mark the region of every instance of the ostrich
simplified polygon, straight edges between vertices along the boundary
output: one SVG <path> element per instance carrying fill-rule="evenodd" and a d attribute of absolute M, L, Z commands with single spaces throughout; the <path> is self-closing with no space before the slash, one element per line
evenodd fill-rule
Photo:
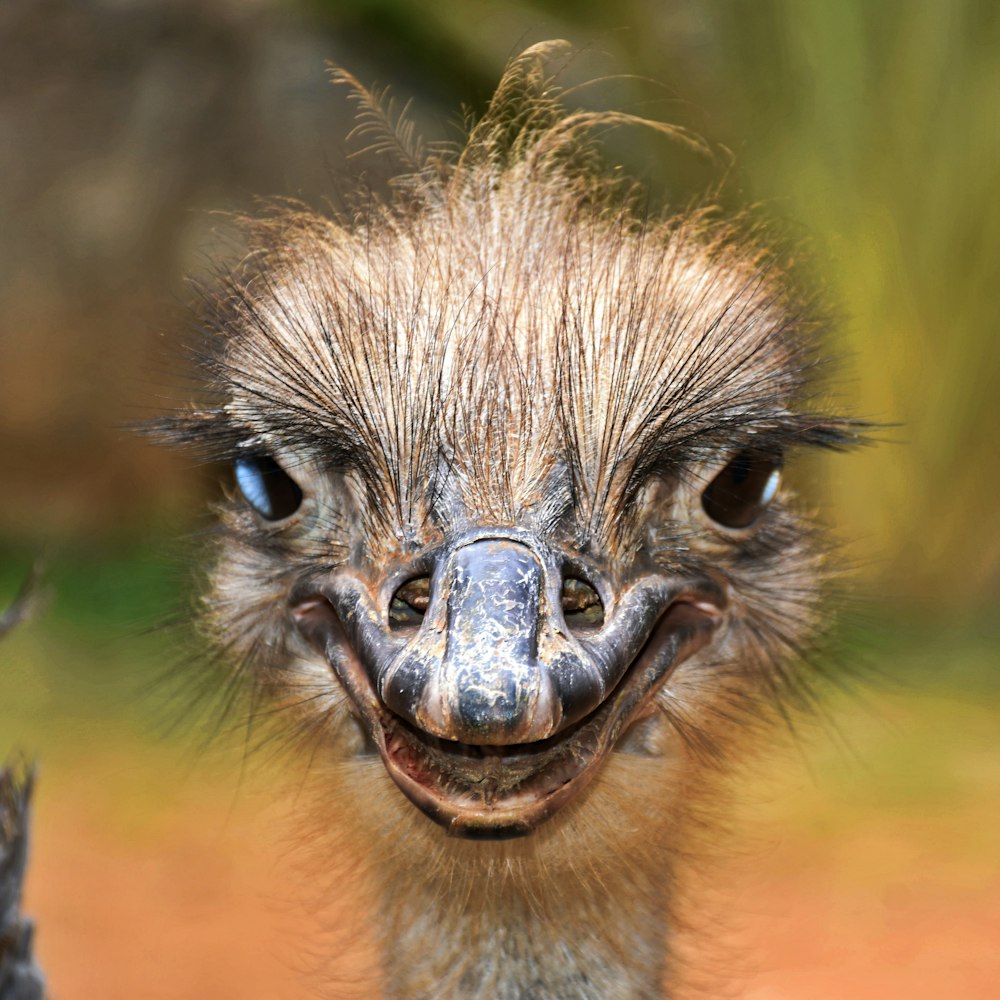
<path fill-rule="evenodd" d="M 209 344 L 201 359 L 211 398 L 165 417 L 160 433 L 234 465 L 235 485 L 221 507 L 220 538 L 202 604 L 207 633 L 254 689 L 316 736 L 333 820 L 365 847 L 377 879 L 386 993 L 398 998 L 646 998 L 669 994 L 679 862 L 712 809 L 729 766 L 810 690 L 800 651 L 823 623 L 824 548 L 780 481 L 784 458 L 793 448 L 848 446 L 857 427 L 817 404 L 814 308 L 751 227 L 702 210 L 652 217 L 639 211 L 635 189 L 602 172 L 587 136 L 596 128 L 640 123 L 622 112 L 566 111 L 544 65 L 565 43 L 533 46 L 510 62 L 485 115 L 457 151 L 428 147 L 347 74 L 370 146 L 403 162 L 388 197 L 368 195 L 335 218 L 287 207 L 250 226 L 256 251 L 210 305 Z"/>

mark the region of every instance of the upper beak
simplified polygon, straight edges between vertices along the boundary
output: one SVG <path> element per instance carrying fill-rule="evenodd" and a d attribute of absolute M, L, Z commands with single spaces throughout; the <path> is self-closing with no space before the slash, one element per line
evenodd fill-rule
<path fill-rule="evenodd" d="M 320 588 L 353 639 L 372 686 L 386 707 L 429 735 L 465 744 L 506 746 L 533 743 L 555 735 L 596 709 L 619 683 L 666 609 L 690 589 L 685 583 L 656 576 L 642 578 L 616 596 L 597 571 L 590 571 L 594 587 L 608 597 L 604 625 L 582 631 L 569 628 L 562 610 L 561 596 L 567 560 L 523 535 L 490 534 L 463 538 L 439 554 L 432 573 L 429 605 L 419 627 L 403 635 L 388 628 L 387 617 L 359 578 L 343 572 Z M 721 601 L 715 593 L 699 595 L 702 606 L 716 610 Z"/>
<path fill-rule="evenodd" d="M 396 784 L 421 810 L 452 833 L 468 837 L 525 835 L 586 787 L 631 721 L 640 715 L 675 666 L 710 641 L 725 614 L 725 590 L 713 579 L 683 580 L 647 571 L 614 591 L 596 566 L 582 570 L 579 559 L 552 552 L 520 532 L 469 536 L 434 554 L 429 601 L 422 621 L 404 631 L 393 631 L 387 610 L 393 581 L 404 579 L 405 566 L 376 588 L 346 567 L 319 581 L 303 582 L 290 601 L 300 632 L 327 657 Z M 561 603 L 564 576 L 587 575 L 603 600 L 604 623 L 581 632 L 568 627 Z M 408 567 L 425 571 L 433 563 L 426 553 Z"/>

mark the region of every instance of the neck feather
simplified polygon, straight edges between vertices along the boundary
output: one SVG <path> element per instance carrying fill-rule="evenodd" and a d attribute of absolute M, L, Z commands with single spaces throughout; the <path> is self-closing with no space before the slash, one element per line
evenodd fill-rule
<path fill-rule="evenodd" d="M 673 865 L 687 811 L 664 802 L 663 789 L 673 787 L 666 763 L 615 754 L 605 773 L 582 799 L 526 838 L 498 843 L 454 839 L 418 814 L 395 792 L 389 801 L 400 811 L 368 844 L 380 907 L 379 923 L 387 997 L 398 1000 L 500 1000 L 617 998 L 649 1000 L 663 996 L 669 967 Z"/>

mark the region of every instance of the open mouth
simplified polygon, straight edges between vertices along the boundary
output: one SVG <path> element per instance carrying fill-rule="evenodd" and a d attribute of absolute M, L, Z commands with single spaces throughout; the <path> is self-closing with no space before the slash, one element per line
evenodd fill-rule
<path fill-rule="evenodd" d="M 692 594 L 676 598 L 662 613 L 647 640 L 609 695 L 588 715 L 546 739 L 502 745 L 482 745 L 454 741 L 427 733 L 384 706 L 334 607 L 326 597 L 314 594 L 292 606 L 301 631 L 324 651 L 328 662 L 342 683 L 359 718 L 377 748 L 390 777 L 413 804 L 452 834 L 468 838 L 504 839 L 528 834 L 586 788 L 631 723 L 646 713 L 655 694 L 678 665 L 711 640 L 723 616 L 717 603 Z"/>

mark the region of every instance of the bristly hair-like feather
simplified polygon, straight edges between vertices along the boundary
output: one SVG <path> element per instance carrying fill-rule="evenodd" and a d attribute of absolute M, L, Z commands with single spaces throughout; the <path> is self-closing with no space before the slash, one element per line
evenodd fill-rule
<path fill-rule="evenodd" d="M 410 101 L 399 111 L 387 88 L 381 90 L 365 88 L 355 77 L 342 67 L 331 67 L 330 76 L 333 83 L 347 87 L 350 98 L 356 107 L 356 125 L 348 136 L 348 140 L 362 139 L 365 144 L 354 155 L 360 157 L 372 155 L 389 155 L 395 160 L 403 176 L 420 177 L 429 169 L 431 149 L 416 129 L 416 125 L 409 117 Z"/>
<path fill-rule="evenodd" d="M 229 458 L 235 446 L 261 433 L 359 468 L 385 500 L 384 515 L 405 520 L 419 515 L 421 496 L 442 450 L 463 465 L 479 500 L 511 513 L 556 452 L 570 460 L 580 492 L 593 509 L 593 531 L 618 511 L 625 487 L 649 463 L 708 449 L 733 434 L 771 434 L 777 441 L 835 446 L 851 441 L 857 430 L 849 422 L 787 409 L 805 393 L 812 366 L 810 309 L 791 300 L 779 269 L 747 227 L 717 221 L 709 210 L 653 220 L 634 217 L 621 183 L 593 172 L 587 135 L 596 127 L 638 123 L 682 138 L 681 130 L 615 112 L 565 112 L 543 65 L 564 43 L 543 43 L 513 60 L 489 107 L 455 160 L 429 157 L 410 126 L 342 70 L 335 79 L 352 87 L 360 108 L 359 131 L 382 152 L 393 146 L 419 199 L 368 200 L 353 218 L 336 220 L 288 210 L 252 225 L 260 251 L 231 276 L 210 320 L 219 347 L 208 359 L 209 375 L 227 406 L 178 414 L 159 428 Z"/>
<path fill-rule="evenodd" d="M 817 329 L 814 304 L 794 291 L 758 229 L 744 221 L 722 221 L 710 207 L 652 218 L 635 213 L 632 188 L 599 168 L 591 136 L 599 127 L 645 126 L 692 144 L 699 141 L 676 128 L 617 112 L 567 111 L 545 63 L 568 52 L 565 42 L 534 45 L 510 63 L 485 114 L 453 157 L 422 145 L 403 115 L 340 69 L 333 79 L 351 88 L 359 108 L 358 136 L 380 153 L 392 152 L 405 172 L 386 200 L 368 193 L 346 217 L 333 218 L 287 207 L 248 224 L 255 253 L 225 276 L 205 315 L 209 339 L 200 359 L 214 404 L 174 413 L 153 430 L 218 460 L 261 449 L 329 469 L 350 470 L 364 495 L 360 527 L 374 549 L 417 537 L 426 529 L 444 480 L 458 487 L 463 505 L 487 522 L 511 524 L 527 509 L 553 524 L 573 506 L 579 546 L 626 552 L 636 545 L 631 503 L 652 471 L 686 477 L 693 466 L 741 446 L 778 451 L 801 444 L 839 449 L 858 439 L 860 425 L 812 409 Z M 274 549 L 270 578 L 284 580 L 292 570 L 280 545 L 235 511 L 227 516 L 235 537 L 227 577 L 214 588 L 212 617 L 238 636 L 258 614 L 257 636 L 274 627 L 256 559 Z M 296 553 L 320 572 L 346 557 L 332 523 L 322 550 Z M 546 497 L 544 487 L 557 464 L 568 471 L 568 497 Z M 247 593 L 262 593 L 262 606 L 247 605 Z"/>

